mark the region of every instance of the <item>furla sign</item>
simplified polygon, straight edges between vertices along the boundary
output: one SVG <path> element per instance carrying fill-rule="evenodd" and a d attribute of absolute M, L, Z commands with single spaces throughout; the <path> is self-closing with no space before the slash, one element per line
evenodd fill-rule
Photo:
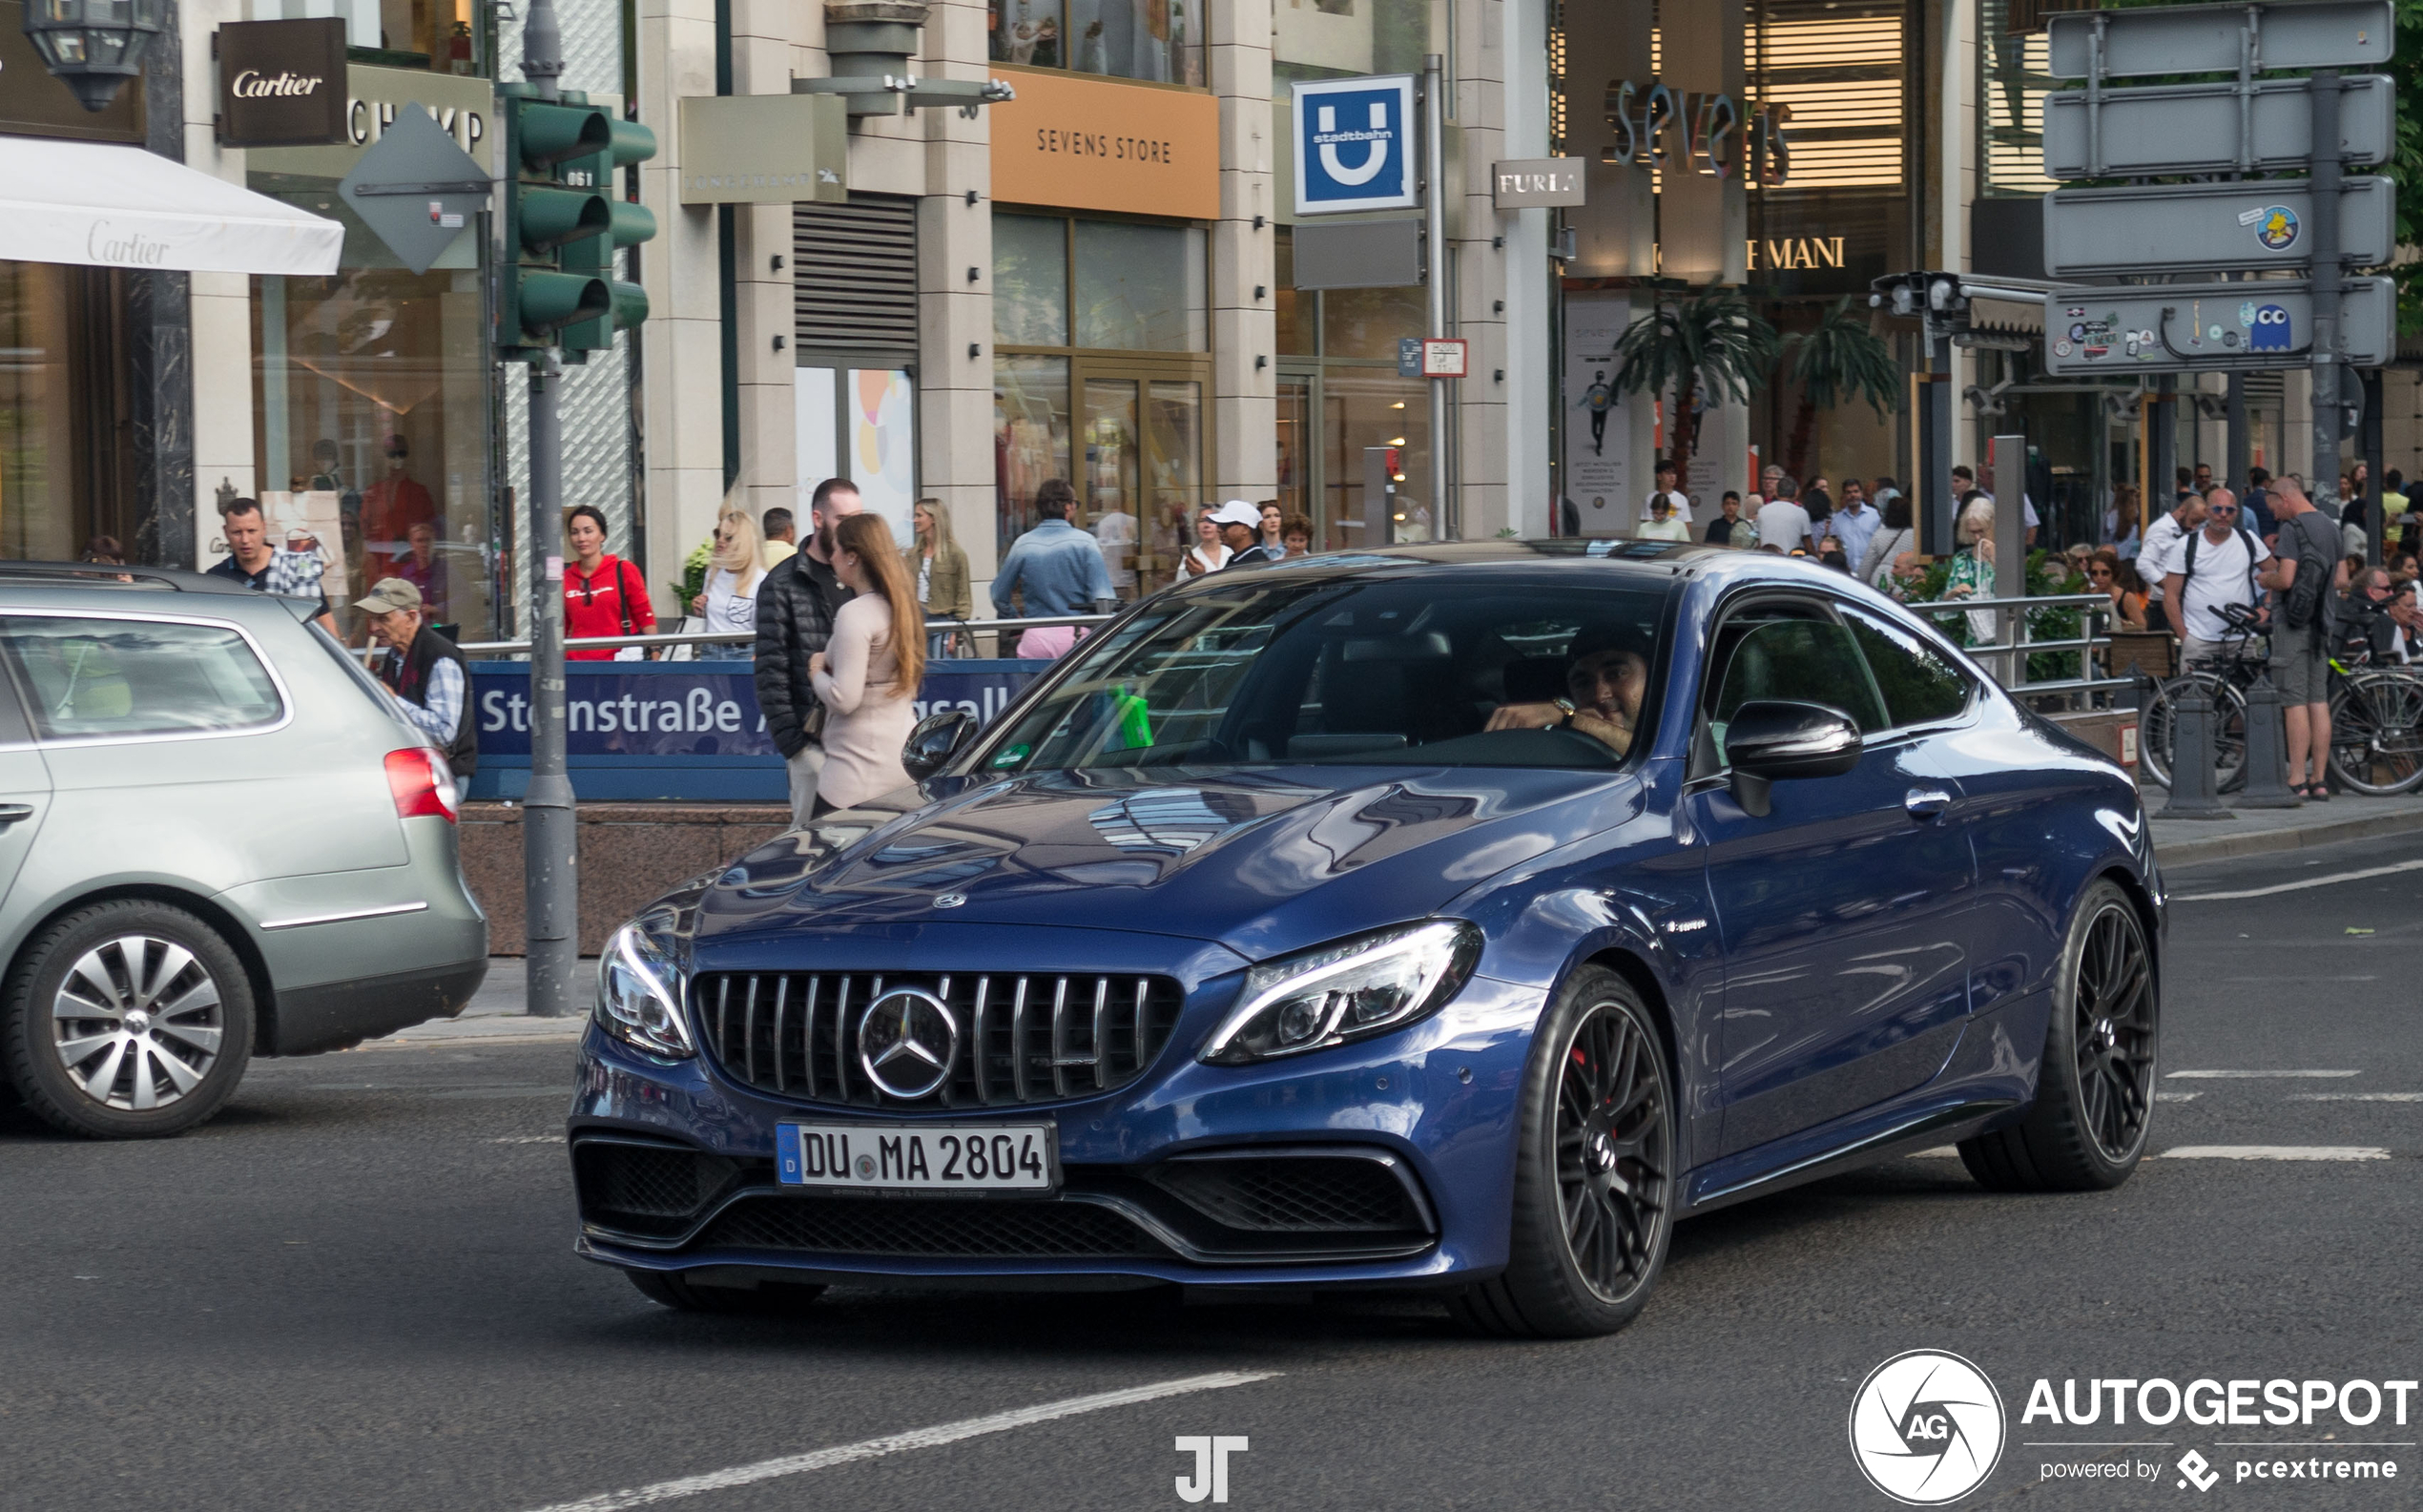
<path fill-rule="evenodd" d="M 215 37 L 220 97 L 217 120 L 219 143 L 233 147 L 305 146 L 347 142 L 345 24 L 342 17 L 231 23 L 220 26 Z"/>

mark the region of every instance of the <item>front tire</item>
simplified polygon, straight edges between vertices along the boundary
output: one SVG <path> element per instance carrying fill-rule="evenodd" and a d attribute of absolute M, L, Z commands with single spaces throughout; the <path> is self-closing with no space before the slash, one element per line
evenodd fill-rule
<path fill-rule="evenodd" d="M 2125 1182 L 2145 1150 L 2154 1096 L 2159 1037 L 2159 989 L 2153 956 L 2133 901 L 2119 885 L 2106 878 L 2090 886 L 2076 912 L 2066 941 L 2033 1107 L 2022 1124 L 1960 1142 L 1958 1151 L 1970 1173 L 1988 1190 L 2012 1191 L 2111 1190 Z"/>
<path fill-rule="evenodd" d="M 213 1115 L 234 1091 L 248 1063 L 255 1027 L 250 978 L 231 947 L 209 924 L 183 909 L 146 900 L 122 900 L 77 909 L 46 929 L 25 949 L 0 994 L 0 1063 L 24 1107 L 54 1129 L 88 1138 L 146 1138 L 179 1134 Z"/>
<path fill-rule="evenodd" d="M 1676 1109 L 1663 1035 L 1634 988 L 1615 972 L 1590 965 L 1575 975 L 1543 1021 L 1523 1080 L 1508 1265 L 1500 1276 L 1466 1288 L 1451 1304 L 1460 1320 L 1477 1332 L 1502 1336 L 1578 1337 L 1613 1334 L 1644 1308 L 1666 1258 L 1673 1225 L 1676 1174 Z"/>

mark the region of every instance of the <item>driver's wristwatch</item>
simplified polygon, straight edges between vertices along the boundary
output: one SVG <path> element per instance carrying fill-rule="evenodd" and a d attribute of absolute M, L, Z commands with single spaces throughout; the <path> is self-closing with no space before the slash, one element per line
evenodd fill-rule
<path fill-rule="evenodd" d="M 1563 716 L 1553 728 L 1570 729 L 1577 714 L 1576 707 L 1569 698 L 1560 697 L 1553 700 L 1554 705 L 1563 711 Z"/>

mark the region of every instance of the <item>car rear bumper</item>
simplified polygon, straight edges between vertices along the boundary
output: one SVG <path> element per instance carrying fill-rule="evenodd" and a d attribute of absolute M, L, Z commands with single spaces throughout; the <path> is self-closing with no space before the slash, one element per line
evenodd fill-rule
<path fill-rule="evenodd" d="M 273 1036 L 266 1053 L 283 1057 L 340 1049 L 434 1019 L 452 1016 L 467 1004 L 485 978 L 488 963 L 484 955 L 466 961 L 416 970 L 282 990 L 278 993 Z"/>

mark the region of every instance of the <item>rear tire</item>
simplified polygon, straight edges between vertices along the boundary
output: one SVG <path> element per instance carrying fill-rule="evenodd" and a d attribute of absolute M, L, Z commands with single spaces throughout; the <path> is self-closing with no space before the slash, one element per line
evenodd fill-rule
<path fill-rule="evenodd" d="M 732 1288 L 695 1284 L 680 1274 L 635 1270 L 623 1273 L 643 1295 L 666 1307 L 689 1313 L 768 1317 L 797 1315 L 814 1303 L 827 1288 L 816 1284 L 766 1282 L 753 1288 Z"/>
<path fill-rule="evenodd" d="M 255 1026 L 251 983 L 242 963 L 215 929 L 186 910 L 147 900 L 120 900 L 78 909 L 45 929 L 25 948 L 0 993 L 0 1067 L 28 1110 L 55 1129 L 88 1138 L 148 1138 L 178 1134 L 212 1116 L 235 1090 L 248 1064 Z"/>
<path fill-rule="evenodd" d="M 1522 1086 L 1508 1264 L 1498 1277 L 1467 1287 L 1450 1301 L 1458 1319 L 1476 1332 L 1499 1336 L 1579 1337 L 1613 1334 L 1642 1311 L 1661 1271 L 1672 1232 L 1677 1169 L 1676 1107 L 1663 1036 L 1636 991 L 1621 976 L 1601 966 L 1577 971 L 1542 1023 Z"/>
<path fill-rule="evenodd" d="M 2118 884 L 2106 878 L 2091 885 L 2078 906 L 2065 943 L 2034 1103 L 2022 1124 L 1960 1142 L 1957 1149 L 1970 1174 L 1991 1191 L 2015 1191 L 2111 1190 L 2126 1181 L 2146 1146 L 2158 1067 L 2159 987 L 2154 960 L 2133 901 Z"/>

